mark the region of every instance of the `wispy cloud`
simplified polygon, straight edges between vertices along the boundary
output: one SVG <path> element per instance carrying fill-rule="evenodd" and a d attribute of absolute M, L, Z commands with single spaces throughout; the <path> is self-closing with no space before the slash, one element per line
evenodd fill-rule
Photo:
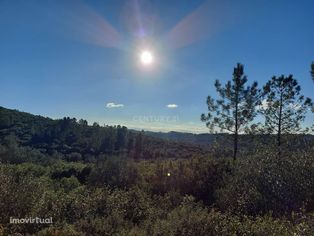
<path fill-rule="evenodd" d="M 176 104 L 169 104 L 165 106 L 168 108 L 177 108 L 179 106 Z"/>
<path fill-rule="evenodd" d="M 107 103 L 106 106 L 108 108 L 120 108 L 124 107 L 124 104 L 117 104 L 113 102 L 109 102 L 111 103 Z"/>

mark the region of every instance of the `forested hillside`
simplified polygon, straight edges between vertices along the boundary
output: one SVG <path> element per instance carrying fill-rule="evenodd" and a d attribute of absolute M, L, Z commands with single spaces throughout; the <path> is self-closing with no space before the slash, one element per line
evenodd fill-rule
<path fill-rule="evenodd" d="M 123 126 L 100 126 L 97 122 L 89 126 L 86 120 L 78 120 L 67 117 L 57 120 L 52 119 L 0 107 L 0 136 L 1 144 L 6 144 L 6 146 L 20 146 L 35 149 L 41 153 L 49 155 L 58 155 L 63 159 L 74 161 L 92 161 L 99 156 L 106 154 L 115 155 L 122 155 L 136 159 L 171 158 L 186 158 L 206 153 L 200 146 L 184 143 L 180 143 L 173 141 L 165 141 L 161 139 L 147 136 L 142 132 L 132 131 Z"/>
<path fill-rule="evenodd" d="M 150 136 L 172 141 L 178 141 L 187 143 L 191 143 L 204 146 L 208 146 L 214 142 L 217 135 L 215 134 L 201 134 L 185 133 L 172 131 L 170 132 L 155 132 L 145 131 L 145 135 L 146 134 Z M 223 134 L 220 135 L 223 136 Z"/>

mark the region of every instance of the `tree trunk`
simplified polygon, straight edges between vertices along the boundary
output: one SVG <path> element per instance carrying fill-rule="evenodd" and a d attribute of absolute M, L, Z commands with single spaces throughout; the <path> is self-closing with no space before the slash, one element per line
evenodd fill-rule
<path fill-rule="evenodd" d="M 281 156 L 281 134 L 282 118 L 282 107 L 283 103 L 282 105 L 283 100 L 282 98 L 282 94 L 281 92 L 280 99 L 279 115 L 278 126 L 277 141 L 278 155 L 279 159 Z"/>
<path fill-rule="evenodd" d="M 238 142 L 238 134 L 236 130 L 236 133 L 234 135 L 234 147 L 233 160 L 235 161 L 237 157 Z"/>
<path fill-rule="evenodd" d="M 278 154 L 278 157 L 281 157 L 281 130 L 278 130 L 277 139 Z"/>
<path fill-rule="evenodd" d="M 234 143 L 234 147 L 233 160 L 235 161 L 237 157 L 238 143 L 238 102 L 239 104 L 238 97 L 238 93 L 236 93 L 236 99 L 235 116 L 235 126 Z"/>

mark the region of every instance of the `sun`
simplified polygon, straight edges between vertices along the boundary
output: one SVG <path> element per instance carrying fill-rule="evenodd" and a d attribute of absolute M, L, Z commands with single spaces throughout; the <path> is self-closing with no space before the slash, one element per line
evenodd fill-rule
<path fill-rule="evenodd" d="M 148 51 L 149 50 L 145 50 L 143 51 L 142 51 L 140 55 L 140 59 L 141 63 L 145 65 L 149 65 L 153 63 L 153 58 L 154 60 L 152 52 Z"/>

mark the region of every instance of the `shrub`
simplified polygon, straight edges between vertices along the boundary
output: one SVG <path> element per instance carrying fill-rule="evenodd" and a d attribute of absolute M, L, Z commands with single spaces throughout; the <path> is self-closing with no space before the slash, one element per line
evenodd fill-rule
<path fill-rule="evenodd" d="M 137 183 L 139 177 L 136 166 L 135 167 L 134 163 L 123 158 L 117 157 L 107 157 L 109 158 L 102 159 L 97 162 L 90 174 L 88 179 L 88 183 L 93 186 L 101 187 L 108 186 L 111 188 L 126 188 L 126 189 L 131 187 Z"/>
<path fill-rule="evenodd" d="M 261 157 L 257 155 L 251 159 L 241 160 L 235 167 L 235 172 L 226 179 L 226 185 L 217 192 L 217 204 L 223 210 L 227 210 L 239 214 L 248 214 L 252 215 L 263 214 L 272 211 L 274 215 L 279 216 L 294 211 L 298 211 L 303 207 L 308 211 L 314 210 L 314 163 L 313 154 L 307 153 L 300 153 L 296 155 L 283 156 L 279 159 L 271 155 Z"/>

